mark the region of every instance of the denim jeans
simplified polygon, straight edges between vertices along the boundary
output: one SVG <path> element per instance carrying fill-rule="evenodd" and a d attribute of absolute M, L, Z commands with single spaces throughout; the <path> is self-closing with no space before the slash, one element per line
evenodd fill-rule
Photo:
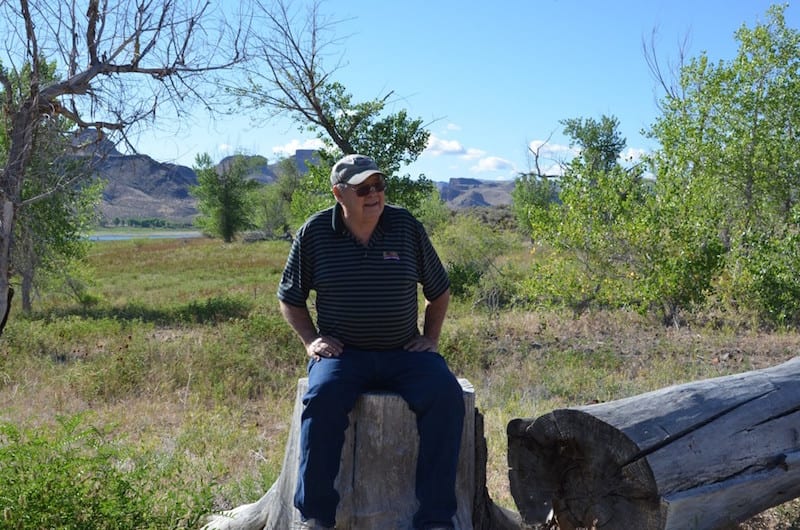
<path fill-rule="evenodd" d="M 302 416 L 300 439 L 300 464 L 294 503 L 304 518 L 313 518 L 333 527 L 339 498 L 334 486 L 339 467 L 349 414 L 360 394 L 372 391 L 386 391 L 400 395 L 416 415 L 419 441 L 415 492 L 420 505 L 414 517 L 414 527 L 421 529 L 433 526 L 450 526 L 456 510 L 455 483 L 464 417 L 463 390 L 441 355 L 435 352 L 412 352 L 401 350 L 370 352 L 346 347 L 339 358 L 325 358 L 308 363 L 308 389 L 302 400 L 305 406 Z"/>

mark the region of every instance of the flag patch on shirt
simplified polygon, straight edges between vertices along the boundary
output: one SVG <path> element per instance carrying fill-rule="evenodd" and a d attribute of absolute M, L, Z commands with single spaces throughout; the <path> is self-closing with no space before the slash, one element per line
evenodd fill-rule
<path fill-rule="evenodd" d="M 384 251 L 383 254 L 383 259 L 386 260 L 400 260 L 400 257 L 398 252 L 392 251 Z"/>

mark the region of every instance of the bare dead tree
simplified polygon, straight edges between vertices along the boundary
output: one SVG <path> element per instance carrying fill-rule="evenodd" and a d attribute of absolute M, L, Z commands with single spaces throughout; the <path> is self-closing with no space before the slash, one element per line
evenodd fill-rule
<path fill-rule="evenodd" d="M 300 8 L 290 0 L 255 0 L 254 20 L 262 30 L 253 37 L 252 50 L 254 54 L 247 63 L 247 85 L 230 86 L 230 92 L 238 97 L 241 105 L 257 111 L 265 111 L 270 116 L 287 115 L 300 122 L 323 131 L 336 147 L 344 153 L 354 153 L 357 149 L 353 141 L 360 127 L 378 114 L 393 95 L 391 91 L 371 101 L 357 105 L 352 103 L 343 86 L 334 80 L 334 74 L 342 67 L 341 46 L 346 37 L 337 36 L 334 30 L 343 22 L 322 13 L 322 0 L 314 0 Z"/>
<path fill-rule="evenodd" d="M 133 149 L 127 137 L 131 131 L 155 123 L 157 111 L 169 106 L 171 115 L 184 116 L 195 102 L 212 109 L 219 86 L 216 77 L 244 59 L 248 28 L 230 20 L 244 20 L 235 13 L 212 9 L 212 3 L 169 0 L 90 0 L 86 2 L 53 2 L 49 0 L 0 1 L 0 82 L 3 98 L 0 114 L 7 138 L 7 154 L 0 175 L 0 333 L 6 324 L 13 292 L 11 259 L 13 231 L 27 169 L 36 148 L 36 129 L 46 120 L 64 117 L 82 129 L 92 128 L 113 135 Z M 45 65 L 57 62 L 56 81 L 45 81 Z"/>
<path fill-rule="evenodd" d="M 680 85 L 680 73 L 686 63 L 686 56 L 689 45 L 689 36 L 687 33 L 678 45 L 678 60 L 676 64 L 669 63 L 664 67 L 658 57 L 656 41 L 658 31 L 654 28 L 651 32 L 649 42 L 642 38 L 642 52 L 649 70 L 654 80 L 668 99 L 675 100 L 683 99 L 683 90 Z M 661 104 L 656 97 L 657 108 L 661 109 Z"/>
<path fill-rule="evenodd" d="M 547 139 L 541 142 L 529 142 L 527 147 L 528 163 L 529 168 L 531 167 L 531 161 L 533 166 L 533 170 L 529 169 L 529 174 L 530 173 L 534 173 L 538 178 L 544 178 L 548 177 L 543 172 L 540 164 L 540 160 L 542 156 L 542 152 L 549 143 L 553 135 L 553 131 L 548 135 Z"/>

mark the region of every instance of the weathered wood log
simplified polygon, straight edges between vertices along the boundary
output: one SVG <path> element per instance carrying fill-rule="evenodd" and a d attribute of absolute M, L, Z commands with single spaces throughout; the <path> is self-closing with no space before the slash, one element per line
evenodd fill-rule
<path fill-rule="evenodd" d="M 417 508 L 414 483 L 418 441 L 415 416 L 399 395 L 386 393 L 369 393 L 360 397 L 350 415 L 350 425 L 347 430 L 336 487 L 342 497 L 337 513 L 337 527 L 352 530 L 412 530 L 412 516 Z M 203 528 L 207 530 L 288 530 L 299 520 L 299 512 L 292 506 L 298 471 L 300 419 L 303 408 L 302 398 L 307 388 L 308 379 L 302 378 L 298 383 L 291 429 L 287 442 L 282 471 L 277 480 L 260 500 L 211 517 Z M 513 530 L 519 529 L 519 516 L 494 505 L 485 490 L 485 472 L 486 458 L 482 419 L 478 413 L 465 416 L 457 478 L 458 510 L 454 520 L 457 530 Z M 460 379 L 467 411 L 474 411 L 474 390 L 466 379 Z M 473 517 L 481 521 L 481 526 L 473 526 Z M 480 424 L 476 430 L 476 417 Z M 476 469 L 476 463 L 484 467 Z"/>
<path fill-rule="evenodd" d="M 775 367 L 669 387 L 665 389 L 602 404 L 556 410 L 535 419 L 514 419 L 508 425 L 510 490 L 526 524 L 542 523 L 552 509 L 561 530 L 580 528 L 615 529 L 712 529 L 744 520 L 764 510 L 800 496 L 800 357 Z"/>

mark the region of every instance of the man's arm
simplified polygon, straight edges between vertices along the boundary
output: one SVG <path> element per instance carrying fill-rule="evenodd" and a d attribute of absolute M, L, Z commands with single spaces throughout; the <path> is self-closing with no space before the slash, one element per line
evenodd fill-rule
<path fill-rule="evenodd" d="M 296 306 L 288 304 L 282 301 L 279 301 L 281 313 L 286 321 L 293 329 L 307 348 L 318 336 L 317 330 L 312 319 L 307 306 Z"/>
<path fill-rule="evenodd" d="M 438 343 L 440 335 L 449 305 L 450 293 L 449 289 L 433 300 L 426 300 L 423 329 L 423 334 L 411 340 L 404 348 L 410 351 L 438 351 Z"/>
<path fill-rule="evenodd" d="M 337 338 L 320 336 L 312 319 L 307 306 L 294 306 L 279 300 L 281 313 L 287 322 L 294 330 L 301 340 L 306 350 L 308 355 L 317 359 L 321 357 L 334 357 L 340 355 L 342 348 L 342 344 Z"/>

